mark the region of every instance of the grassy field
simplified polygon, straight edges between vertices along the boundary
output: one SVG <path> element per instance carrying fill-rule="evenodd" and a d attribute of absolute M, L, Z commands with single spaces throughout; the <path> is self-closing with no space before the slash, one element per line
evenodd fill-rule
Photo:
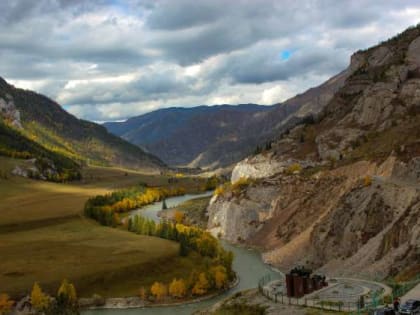
<path fill-rule="evenodd" d="M 0 292 L 6 292 L 15 296 L 30 290 L 35 280 L 53 294 L 62 278 L 67 278 L 75 284 L 80 296 L 91 296 L 94 292 L 106 296 L 134 296 L 142 285 L 149 286 L 155 281 L 169 282 L 175 277 L 187 277 L 192 269 L 202 267 L 204 263 L 202 257 L 194 255 L 185 258 L 178 256 L 178 243 L 157 238 L 138 235 L 124 231 L 100 226 L 95 222 L 81 216 L 83 206 L 87 198 L 141 182 L 156 186 L 168 186 L 168 178 L 164 176 L 147 176 L 132 171 L 94 167 L 84 170 L 84 180 L 78 183 L 64 184 L 51 183 L 10 176 L 0 179 Z M 8 172 L 17 162 L 7 158 L 0 158 L 0 171 Z M 192 189 L 198 185 L 195 179 L 179 179 L 180 185 Z"/>
<path fill-rule="evenodd" d="M 83 171 L 83 180 L 75 183 L 63 184 L 31 180 L 19 177 L 11 176 L 7 179 L 0 178 L 0 234 L 2 229 L 17 228 L 18 224 L 26 228 L 26 222 L 43 221 L 60 218 L 65 218 L 80 215 L 86 200 L 95 195 L 104 194 L 113 190 L 144 182 L 150 186 L 165 186 L 169 185 L 167 176 L 159 176 L 145 175 L 132 171 L 114 168 L 90 167 Z M 202 184 L 202 180 L 194 178 L 179 178 L 177 184 L 189 191 L 196 191 Z M 0 171 L 9 173 L 16 163 L 25 163 L 21 161 L 8 158 L 0 157 Z"/>
<path fill-rule="evenodd" d="M 183 213 L 185 217 L 184 219 L 186 224 L 191 225 L 197 226 L 206 230 L 207 226 L 208 218 L 206 215 L 206 210 L 210 200 L 212 196 L 207 196 L 209 197 L 204 197 L 192 199 L 185 202 L 181 204 L 174 208 L 169 209 L 161 212 L 164 217 L 172 219 L 175 211 L 179 211 Z"/>

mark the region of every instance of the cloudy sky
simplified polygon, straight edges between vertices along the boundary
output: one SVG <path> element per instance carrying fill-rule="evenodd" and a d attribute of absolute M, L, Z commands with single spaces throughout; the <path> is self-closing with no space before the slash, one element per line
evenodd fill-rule
<path fill-rule="evenodd" d="M 278 0 L 37 0 L 0 0 L 0 75 L 16 86 L 36 90 L 54 99 L 76 116 L 96 121 L 119 120 L 160 108 L 172 106 L 190 106 L 203 104 L 242 103 L 272 104 L 280 102 L 310 87 L 321 83 L 347 66 L 351 54 L 358 49 L 366 48 L 402 31 L 407 27 L 420 22 L 420 2 L 407 0 L 388 1 L 384 0 L 298 0 L 292 1 Z"/>

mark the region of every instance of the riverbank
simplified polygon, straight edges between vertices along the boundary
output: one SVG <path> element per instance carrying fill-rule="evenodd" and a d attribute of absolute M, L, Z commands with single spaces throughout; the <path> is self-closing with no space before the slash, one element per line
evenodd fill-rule
<path fill-rule="evenodd" d="M 205 301 L 222 295 L 232 289 L 238 286 L 240 280 L 238 276 L 230 284 L 226 289 L 193 299 L 178 301 L 159 303 L 155 303 L 150 301 L 146 301 L 138 297 L 110 298 L 104 299 L 103 305 L 94 305 L 98 303 L 98 298 L 83 298 L 79 299 L 79 304 L 81 309 L 90 310 L 94 310 L 117 309 L 121 310 L 125 309 L 142 308 L 165 307 L 185 305 L 197 303 Z"/>

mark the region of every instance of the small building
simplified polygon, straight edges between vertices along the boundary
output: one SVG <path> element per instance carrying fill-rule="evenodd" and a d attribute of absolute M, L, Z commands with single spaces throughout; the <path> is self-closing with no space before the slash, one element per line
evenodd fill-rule
<path fill-rule="evenodd" d="M 298 298 L 302 297 L 306 294 L 312 293 L 312 292 L 320 289 L 328 285 L 325 276 L 317 275 L 312 275 L 312 270 L 301 267 L 296 267 L 289 272 L 286 276 L 287 297 L 294 297 Z"/>

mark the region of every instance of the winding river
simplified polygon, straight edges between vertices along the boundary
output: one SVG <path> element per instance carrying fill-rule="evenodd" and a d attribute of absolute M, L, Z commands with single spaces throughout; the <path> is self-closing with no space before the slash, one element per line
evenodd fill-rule
<path fill-rule="evenodd" d="M 233 267 L 240 279 L 239 285 L 223 294 L 211 299 L 195 303 L 176 306 L 157 307 L 151 308 L 123 309 L 94 310 L 82 311 L 83 315 L 148 315 L 189 315 L 193 312 L 207 307 L 236 292 L 256 287 L 260 278 L 267 274 L 275 274 L 276 272 L 262 261 L 260 254 L 256 251 L 222 242 L 223 246 L 234 253 L 234 257 Z M 162 203 L 160 202 L 132 211 L 132 215 L 139 214 L 158 221 L 157 213 L 162 207 Z M 169 198 L 166 201 L 168 208 L 176 206 L 188 200 L 211 195 L 211 191 L 206 193 L 195 195 L 187 195 Z"/>

